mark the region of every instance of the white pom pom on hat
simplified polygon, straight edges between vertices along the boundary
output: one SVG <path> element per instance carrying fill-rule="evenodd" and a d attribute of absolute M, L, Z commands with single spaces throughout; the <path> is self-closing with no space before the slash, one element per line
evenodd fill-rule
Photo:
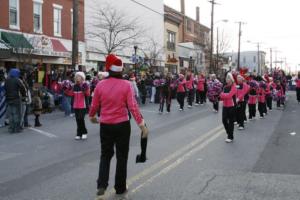
<path fill-rule="evenodd" d="M 230 79 L 234 84 L 235 81 L 233 77 L 232 73 L 228 73 L 226 77 L 226 79 Z"/>

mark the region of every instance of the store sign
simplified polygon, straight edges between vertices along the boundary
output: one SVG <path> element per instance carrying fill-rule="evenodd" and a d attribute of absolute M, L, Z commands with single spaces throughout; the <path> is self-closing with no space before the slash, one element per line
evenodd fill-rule
<path fill-rule="evenodd" d="M 54 52 L 52 44 L 51 39 L 45 36 L 28 36 L 28 40 L 30 44 L 34 47 L 33 54 L 38 55 L 48 56 L 63 57 L 69 58 L 71 57 L 71 53 L 69 52 Z"/>

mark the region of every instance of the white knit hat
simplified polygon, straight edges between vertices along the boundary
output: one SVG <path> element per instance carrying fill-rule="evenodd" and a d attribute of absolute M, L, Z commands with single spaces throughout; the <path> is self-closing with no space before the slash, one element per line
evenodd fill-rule
<path fill-rule="evenodd" d="M 86 79 L 84 72 L 78 71 L 80 72 L 76 72 L 75 77 L 80 76 L 83 80 L 84 81 L 85 81 L 85 77 Z"/>

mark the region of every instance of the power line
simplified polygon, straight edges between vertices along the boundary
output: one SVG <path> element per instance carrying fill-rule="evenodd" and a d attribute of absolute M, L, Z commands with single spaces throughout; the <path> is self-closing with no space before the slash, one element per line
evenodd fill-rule
<path fill-rule="evenodd" d="M 130 1 L 139 5 L 149 10 L 158 14 L 162 16 L 164 16 L 164 14 L 157 11 L 153 9 L 148 6 L 141 3 L 135 0 L 130 0 Z"/>

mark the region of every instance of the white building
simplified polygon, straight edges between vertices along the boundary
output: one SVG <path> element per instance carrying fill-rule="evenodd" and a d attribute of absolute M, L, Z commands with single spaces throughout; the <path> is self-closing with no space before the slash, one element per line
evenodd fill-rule
<path fill-rule="evenodd" d="M 165 57 L 163 52 L 164 44 L 164 7 L 163 0 L 140 0 L 136 1 L 128 0 L 85 0 L 85 30 L 86 52 L 86 63 L 87 69 L 96 68 L 101 69 L 104 65 L 106 53 L 104 45 L 102 41 L 95 37 L 89 34 L 95 32 L 95 28 L 92 24 L 99 23 L 99 21 L 95 21 L 97 13 L 98 15 L 97 9 L 108 5 L 114 8 L 118 11 L 125 15 L 128 20 L 134 19 L 138 19 L 137 22 L 142 29 L 144 30 L 141 38 L 127 47 L 114 53 L 121 57 L 126 66 L 132 66 L 132 57 L 134 53 L 134 45 L 138 45 L 137 55 L 143 57 L 145 56 L 144 51 L 148 54 L 147 49 L 149 49 L 149 43 L 143 42 L 150 38 L 154 40 L 158 47 L 162 49 L 161 54 L 158 58 L 160 66 L 164 67 L 164 61 Z"/>
<path fill-rule="evenodd" d="M 260 74 L 264 73 L 265 68 L 266 64 L 266 53 L 262 51 L 259 52 L 259 58 L 258 56 L 258 52 L 256 51 L 244 51 L 240 53 L 240 67 L 246 67 L 248 68 L 250 72 L 256 72 Z M 231 65 L 232 69 L 235 69 L 237 67 L 238 59 L 238 54 L 237 52 L 234 52 L 230 53 L 225 53 L 225 57 L 229 57 L 231 61 Z"/>
<path fill-rule="evenodd" d="M 203 47 L 192 42 L 187 42 L 185 43 L 179 43 L 178 46 L 178 52 L 180 59 L 182 63 L 180 64 L 185 68 L 190 68 L 191 70 L 195 70 L 199 72 L 205 70 L 205 56 L 204 49 Z"/>

